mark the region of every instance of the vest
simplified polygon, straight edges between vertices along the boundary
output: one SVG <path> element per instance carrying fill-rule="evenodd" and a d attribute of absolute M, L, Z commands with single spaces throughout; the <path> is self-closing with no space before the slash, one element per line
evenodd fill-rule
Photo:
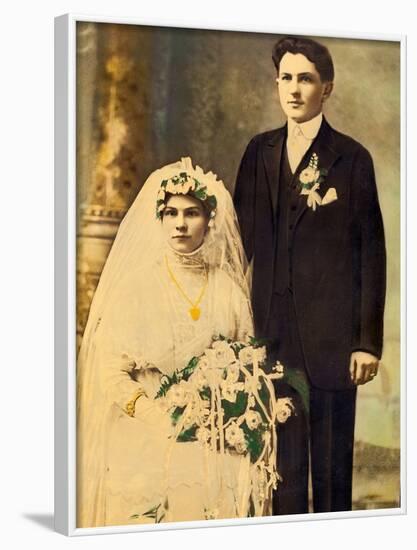
<path fill-rule="evenodd" d="M 288 289 L 292 290 L 292 249 L 293 233 L 300 203 L 300 188 L 298 184 L 298 171 L 292 174 L 288 158 L 286 144 L 282 149 L 282 157 L 280 167 L 280 177 L 278 189 L 277 214 L 277 230 L 275 251 L 274 286 L 274 293 L 282 294 Z"/>

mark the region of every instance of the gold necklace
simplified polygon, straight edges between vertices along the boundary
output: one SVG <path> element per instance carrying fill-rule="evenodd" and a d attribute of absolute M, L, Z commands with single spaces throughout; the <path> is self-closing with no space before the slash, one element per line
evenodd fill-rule
<path fill-rule="evenodd" d="M 201 309 L 199 305 L 202 299 L 208 283 L 208 277 L 205 269 L 205 281 L 196 301 L 193 302 L 187 295 L 184 291 L 175 277 L 169 265 L 167 256 L 165 255 L 166 266 L 169 275 L 171 279 L 181 294 L 191 306 L 189 313 L 192 319 L 196 322 L 200 317 L 201 313 Z"/>

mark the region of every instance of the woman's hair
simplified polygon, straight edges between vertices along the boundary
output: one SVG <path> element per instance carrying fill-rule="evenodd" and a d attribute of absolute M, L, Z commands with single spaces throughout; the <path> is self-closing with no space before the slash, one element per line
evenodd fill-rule
<path fill-rule="evenodd" d="M 205 215 L 209 218 L 212 211 L 213 210 L 208 202 L 197 198 L 192 193 L 182 194 L 178 194 L 176 195 L 172 193 L 166 193 L 165 196 L 165 203 L 167 206 L 169 199 L 173 196 L 184 196 L 192 198 L 198 201 L 202 207 L 203 210 Z M 161 213 L 161 221 L 162 221 L 164 213 L 164 209 Z"/>
<path fill-rule="evenodd" d="M 322 82 L 332 82 L 334 79 L 334 65 L 330 54 L 327 48 L 321 44 L 313 40 L 307 38 L 293 37 L 285 37 L 277 42 L 273 49 L 272 58 L 277 71 L 279 73 L 279 66 L 282 58 L 286 53 L 301 54 L 305 56 L 308 60 L 314 64 L 321 78 Z"/>

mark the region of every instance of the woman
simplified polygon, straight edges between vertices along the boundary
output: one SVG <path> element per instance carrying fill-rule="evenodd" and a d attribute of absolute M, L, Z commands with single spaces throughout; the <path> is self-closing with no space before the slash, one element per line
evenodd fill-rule
<path fill-rule="evenodd" d="M 80 527 L 247 516 L 253 483 L 242 472 L 244 457 L 223 453 L 221 459 L 198 442 L 177 443 L 175 429 L 162 401 L 155 398 L 163 379 L 184 368 L 192 357 L 202 354 L 218 335 L 237 341 L 243 341 L 253 332 L 249 293 L 246 281 L 244 256 L 231 197 L 221 181 L 212 173 L 205 174 L 187 158 L 152 173 L 123 221 L 102 274 L 92 305 L 78 361 L 78 416 L 77 523 Z M 268 512 L 269 500 L 265 494 L 255 514 Z"/>

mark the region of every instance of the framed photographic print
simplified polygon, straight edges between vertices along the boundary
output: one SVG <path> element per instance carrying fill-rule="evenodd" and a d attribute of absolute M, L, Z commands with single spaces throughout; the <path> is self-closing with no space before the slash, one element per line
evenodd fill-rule
<path fill-rule="evenodd" d="M 73 535 L 405 513 L 404 401 L 404 230 L 405 179 L 404 172 L 404 37 L 326 36 L 296 31 L 271 33 L 232 29 L 196 29 L 145 24 L 141 22 L 66 15 L 55 19 L 56 191 L 55 480 L 56 530 Z"/>

